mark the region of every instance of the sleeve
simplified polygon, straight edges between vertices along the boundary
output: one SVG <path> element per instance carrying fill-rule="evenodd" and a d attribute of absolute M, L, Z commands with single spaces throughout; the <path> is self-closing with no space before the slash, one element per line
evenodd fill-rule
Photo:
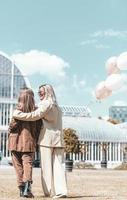
<path fill-rule="evenodd" d="M 11 122 L 10 122 L 8 131 L 9 133 L 13 133 L 17 132 L 17 131 L 19 128 L 19 121 L 16 119 L 12 118 Z"/>
<path fill-rule="evenodd" d="M 44 117 L 47 113 L 52 107 L 52 103 L 51 105 L 50 102 L 46 100 L 46 101 L 40 104 L 38 109 L 37 109 L 34 111 L 30 113 L 25 113 L 21 111 L 17 110 L 16 109 L 13 113 L 13 117 L 16 119 L 24 121 L 36 121 L 40 119 L 44 118 Z"/>
<path fill-rule="evenodd" d="M 38 120 L 36 122 L 36 135 L 35 133 L 36 137 L 36 140 L 37 142 L 40 134 L 41 128 L 43 128 L 43 123 L 42 119 Z"/>

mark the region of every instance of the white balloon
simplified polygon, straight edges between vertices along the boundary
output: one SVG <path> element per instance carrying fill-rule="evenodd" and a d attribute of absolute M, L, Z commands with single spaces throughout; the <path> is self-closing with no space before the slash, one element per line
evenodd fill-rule
<path fill-rule="evenodd" d="M 120 55 L 117 60 L 117 67 L 121 70 L 127 70 L 127 52 L 125 52 L 121 54 Z"/>
<path fill-rule="evenodd" d="M 105 81 L 100 82 L 96 87 L 95 92 L 95 97 L 99 100 L 103 99 L 111 95 L 112 91 L 106 88 L 105 85 Z"/>
<path fill-rule="evenodd" d="M 111 65 L 116 66 L 117 64 L 117 58 L 118 57 L 114 56 L 112 57 L 111 57 L 107 60 L 106 65 L 107 67 L 107 65 Z"/>
<path fill-rule="evenodd" d="M 117 66 L 117 58 L 115 55 L 114 57 L 110 57 L 107 61 L 106 64 L 106 68 L 108 75 L 110 75 L 116 73 L 120 73 L 120 70 Z"/>
<path fill-rule="evenodd" d="M 127 52 L 122 52 L 124 53 L 121 53 L 119 57 L 127 55 Z"/>
<path fill-rule="evenodd" d="M 110 90 L 117 90 L 121 88 L 124 82 L 123 77 L 122 75 L 118 74 L 113 74 L 111 75 L 107 78 L 105 82 L 105 86 Z"/>
<path fill-rule="evenodd" d="M 101 90 L 97 90 L 95 91 L 95 95 L 98 100 L 104 99 L 112 94 L 112 91 L 107 89 L 106 87 Z"/>
<path fill-rule="evenodd" d="M 101 82 L 97 84 L 96 89 L 97 90 L 99 90 L 103 88 L 104 86 L 105 88 L 105 81 L 101 81 Z"/>

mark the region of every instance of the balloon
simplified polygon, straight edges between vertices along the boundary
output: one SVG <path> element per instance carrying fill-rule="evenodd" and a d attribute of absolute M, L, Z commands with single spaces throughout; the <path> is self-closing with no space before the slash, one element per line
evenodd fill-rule
<path fill-rule="evenodd" d="M 95 95 L 98 100 L 104 99 L 112 94 L 112 91 L 108 90 L 109 89 L 105 90 L 105 89 L 101 91 L 97 91 L 96 90 Z"/>
<path fill-rule="evenodd" d="M 127 52 L 124 52 L 120 54 L 120 56 L 124 56 L 127 55 Z"/>
<path fill-rule="evenodd" d="M 96 87 L 97 90 L 101 90 L 104 86 L 105 88 L 105 81 L 102 81 L 99 83 L 98 84 Z"/>
<path fill-rule="evenodd" d="M 97 86 L 95 90 L 95 95 L 98 100 L 104 99 L 105 98 L 111 95 L 112 91 L 110 90 L 105 87 L 105 82 L 103 81 L 101 82 L 97 85 Z"/>
<path fill-rule="evenodd" d="M 117 60 L 117 67 L 121 70 L 127 70 L 127 52 L 125 52 L 121 54 L 120 55 Z"/>
<path fill-rule="evenodd" d="M 110 90 L 116 90 L 121 88 L 124 82 L 122 75 L 118 74 L 113 74 L 111 75 L 106 79 L 105 84 L 106 88 Z"/>
<path fill-rule="evenodd" d="M 108 75 L 119 73 L 120 73 L 120 70 L 117 66 L 117 57 L 113 56 L 115 57 L 111 57 L 107 60 L 106 64 L 106 68 Z"/>

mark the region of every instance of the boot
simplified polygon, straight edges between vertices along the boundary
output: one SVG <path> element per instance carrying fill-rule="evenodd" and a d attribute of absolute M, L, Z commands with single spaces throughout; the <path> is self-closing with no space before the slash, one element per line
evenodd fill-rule
<path fill-rule="evenodd" d="M 20 185 L 19 187 L 20 197 L 23 197 L 24 195 L 24 185 Z"/>
<path fill-rule="evenodd" d="M 34 196 L 31 191 L 31 183 L 32 182 L 28 181 L 24 183 L 24 191 L 23 196 L 27 198 L 34 198 Z"/>

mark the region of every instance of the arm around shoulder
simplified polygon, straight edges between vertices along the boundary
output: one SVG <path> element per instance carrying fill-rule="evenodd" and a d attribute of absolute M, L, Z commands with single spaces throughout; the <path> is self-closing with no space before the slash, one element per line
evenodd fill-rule
<path fill-rule="evenodd" d="M 25 113 L 19 110 L 15 110 L 13 113 L 13 117 L 20 120 L 25 121 L 35 121 L 43 118 L 47 112 L 51 109 L 52 105 L 49 101 L 43 101 L 45 102 L 41 102 L 39 105 L 39 108 L 34 111 L 30 113 Z"/>

